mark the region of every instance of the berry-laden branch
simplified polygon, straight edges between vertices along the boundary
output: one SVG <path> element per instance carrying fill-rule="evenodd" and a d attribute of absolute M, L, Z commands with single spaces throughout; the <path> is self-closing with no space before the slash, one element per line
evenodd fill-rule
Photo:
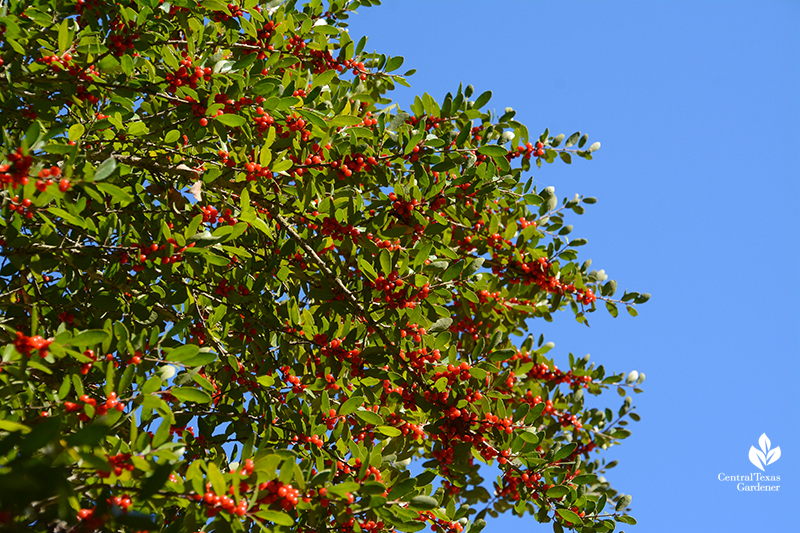
<path fill-rule="evenodd" d="M 402 58 L 367 52 L 366 40 L 353 40 L 343 22 L 359 1 L 266 4 L 202 2 L 124 5 L 90 0 L 71 3 L 10 4 L 0 23 L 0 229 L 0 465 L 0 529 L 49 532 L 52 523 L 69 531 L 195 529 L 202 523 L 213 529 L 392 533 L 429 527 L 441 533 L 479 532 L 488 516 L 510 512 L 578 531 L 607 532 L 635 520 L 624 513 L 629 501 L 602 478 L 611 468 L 603 453 L 629 436 L 628 420 L 639 420 L 628 397 L 617 411 L 587 406 L 584 397 L 614 387 L 639 393 L 643 374 L 606 375 L 604 367 L 559 351 L 527 331 L 564 310 L 584 324 L 600 299 L 612 316 L 623 303 L 632 316 L 649 295 L 630 292 L 620 297 L 604 270 L 591 270 L 569 218 L 583 213 L 595 200 L 581 195 L 560 202 L 553 187 L 535 186 L 527 171 L 544 163 L 571 163 L 573 154 L 590 161 L 600 147 L 584 134 L 531 136 L 509 107 L 501 115 L 488 110 L 491 94 L 460 85 L 438 102 L 425 93 L 403 111 L 390 103 L 391 90 L 406 83 Z M 497 484 L 484 483 L 487 464 L 499 468 Z"/>

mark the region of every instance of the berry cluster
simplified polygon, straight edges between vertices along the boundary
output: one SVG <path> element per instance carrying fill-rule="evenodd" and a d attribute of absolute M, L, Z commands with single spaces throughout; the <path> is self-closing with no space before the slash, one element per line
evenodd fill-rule
<path fill-rule="evenodd" d="M 517 157 L 522 157 L 529 160 L 532 156 L 541 157 L 545 155 L 545 151 L 543 143 L 537 141 L 535 145 L 529 142 L 525 146 L 519 145 L 515 151 L 512 150 L 506 157 L 509 161 Z"/>
<path fill-rule="evenodd" d="M 32 202 L 31 199 L 27 198 L 20 200 L 18 195 L 15 195 L 11 200 L 9 205 L 9 209 L 12 213 L 16 213 L 22 216 L 27 219 L 32 219 L 34 214 L 33 209 L 31 206 Z"/>
<path fill-rule="evenodd" d="M 373 302 L 384 302 L 391 309 L 415 308 L 418 302 L 427 298 L 430 292 L 430 286 L 427 281 L 423 287 L 413 294 L 409 294 L 409 288 L 402 279 L 400 279 L 397 271 L 392 271 L 387 277 L 380 273 L 374 282 L 368 282 L 371 287 L 377 291 L 382 291 L 384 295 L 378 295 L 373 298 Z"/>
<path fill-rule="evenodd" d="M 425 131 L 429 131 L 432 129 L 439 129 L 441 123 L 449 121 L 447 118 L 442 118 L 430 116 L 426 116 L 420 117 L 413 116 L 406 119 L 406 123 L 416 127 L 424 118 L 425 120 Z"/>
<path fill-rule="evenodd" d="M 124 494 L 121 496 L 117 496 L 108 498 L 107 504 L 112 507 L 118 507 L 122 513 L 127 513 L 132 504 L 132 500 L 128 494 Z"/>
<path fill-rule="evenodd" d="M 505 267 L 499 264 L 492 267 L 493 273 L 499 275 L 505 281 L 512 284 L 536 285 L 543 291 L 559 294 L 572 293 L 577 294 L 577 301 L 588 306 L 596 300 L 596 296 L 591 289 L 577 288 L 572 284 L 565 284 L 560 281 L 557 275 L 550 272 L 552 264 L 547 258 L 541 257 L 534 261 L 526 262 L 519 262 L 515 259 L 511 259 Z M 498 260 L 495 255 L 493 259 Z"/>
<path fill-rule="evenodd" d="M 540 381 L 551 382 L 558 384 L 567 384 L 571 386 L 582 386 L 587 389 L 592 380 L 590 375 L 578 376 L 574 375 L 572 370 L 564 372 L 554 365 L 552 369 L 547 363 L 542 362 L 533 366 L 533 368 L 527 372 L 527 376 Z M 523 364 L 531 361 L 532 359 L 530 352 L 523 353 L 518 351 L 515 355 L 511 357 L 508 361 L 520 360 Z"/>
<path fill-rule="evenodd" d="M 185 50 L 182 54 L 183 59 L 180 62 L 180 66 L 176 72 L 166 74 L 165 79 L 169 84 L 168 91 L 174 95 L 179 87 L 186 85 L 192 89 L 196 89 L 199 80 L 210 81 L 213 70 L 209 67 L 203 68 L 199 66 L 192 68 L 193 60 Z"/>
<path fill-rule="evenodd" d="M 526 471 L 508 470 L 504 472 L 502 480 L 503 484 L 502 488 L 497 487 L 497 493 L 499 497 L 506 498 L 515 501 L 520 500 L 520 485 L 523 486 L 537 498 L 550 487 L 541 481 L 542 477 L 539 473 L 529 473 Z"/>
<path fill-rule="evenodd" d="M 372 127 L 378 125 L 378 120 L 372 117 L 372 111 L 367 111 L 364 118 L 362 122 L 355 126 Z"/>
<path fill-rule="evenodd" d="M 26 185 L 28 182 L 28 175 L 33 159 L 31 155 L 22 155 L 22 148 L 17 148 L 16 152 L 7 155 L 6 157 L 10 164 L 6 164 L 0 165 L 0 182 L 4 185 L 9 185 L 13 188 L 19 185 Z"/>
<path fill-rule="evenodd" d="M 401 431 L 403 436 L 409 436 L 410 434 L 412 440 L 421 440 L 425 438 L 425 433 L 421 425 L 419 425 L 403 420 L 397 413 L 391 413 L 386 420 L 388 424 L 395 427 Z"/>
<path fill-rule="evenodd" d="M 380 237 L 376 236 L 371 233 L 366 233 L 366 238 L 371 241 L 380 249 L 385 249 L 391 252 L 398 250 L 402 250 L 403 248 L 400 244 L 399 238 L 392 241 L 388 239 L 381 239 Z"/>
<path fill-rule="evenodd" d="M 232 497 L 225 495 L 218 495 L 213 492 L 210 482 L 206 486 L 206 491 L 201 500 L 207 505 L 206 515 L 209 517 L 215 517 L 220 511 L 224 511 L 232 515 L 239 516 L 244 516 L 247 511 L 247 500 L 243 498 L 240 499 L 238 505 Z"/>
<path fill-rule="evenodd" d="M 345 236 L 348 236 L 355 241 L 357 241 L 360 235 L 360 230 L 349 224 L 343 225 L 334 218 L 329 216 L 323 219 L 321 226 L 319 229 L 321 234 L 327 236 L 331 236 L 334 241 L 344 241 Z M 317 225 L 309 222 L 308 227 L 311 229 L 318 229 Z M 318 214 L 315 210 L 314 217 Z"/>
<path fill-rule="evenodd" d="M 347 154 L 341 161 L 332 161 L 330 165 L 332 168 L 337 169 L 337 179 L 342 180 L 358 172 L 370 172 L 374 166 L 378 164 L 376 159 L 371 156 L 366 157 L 362 154 L 355 153 Z"/>
<path fill-rule="evenodd" d="M 352 60 L 344 60 L 342 64 L 343 64 L 344 68 L 352 69 L 352 74 L 358 77 L 361 81 L 365 81 L 368 73 L 363 62 Z"/>
<path fill-rule="evenodd" d="M 232 226 L 239 222 L 233 215 L 232 210 L 228 208 L 220 215 L 219 211 L 215 208 L 211 206 L 199 206 L 203 216 L 202 223 L 216 224 L 220 222 Z M 189 247 L 195 243 L 190 243 Z"/>
<path fill-rule="evenodd" d="M 97 357 L 93 350 L 87 350 L 82 354 L 91 360 L 91 362 L 82 363 L 80 371 L 82 375 L 87 375 L 93 367 L 93 363 L 97 361 Z"/>
<path fill-rule="evenodd" d="M 92 531 L 101 527 L 104 521 L 104 518 L 99 516 L 95 516 L 95 508 L 81 508 L 76 515 L 81 522 L 83 527 L 87 530 Z"/>
<path fill-rule="evenodd" d="M 78 418 L 85 422 L 92 418 L 86 413 L 87 409 L 97 416 L 104 416 L 110 409 L 115 409 L 120 412 L 124 411 L 125 404 L 119 401 L 117 397 L 117 393 L 112 391 L 105 402 L 98 404 L 97 400 L 84 394 L 79 397 L 79 401 L 85 405 L 83 406 L 77 403 L 66 401 L 63 403 L 66 413 L 84 411 L 79 413 Z"/>
<path fill-rule="evenodd" d="M 407 360 L 410 366 L 421 371 L 425 369 L 426 365 L 433 364 L 441 360 L 441 355 L 440 350 L 436 349 L 429 352 L 427 347 L 423 347 L 419 349 L 407 352 L 402 350 L 400 352 L 400 357 L 405 360 Z M 385 381 L 383 386 L 386 387 L 387 382 L 391 387 L 391 382 Z"/>
<path fill-rule="evenodd" d="M 267 20 L 261 28 L 257 29 L 256 34 L 256 39 L 252 39 L 244 40 L 243 43 L 244 44 L 261 48 L 265 48 L 270 51 L 274 50 L 274 47 L 268 44 L 270 39 L 274 35 L 275 23 L 271 20 Z M 258 53 L 258 59 L 263 59 L 267 57 L 266 51 L 260 50 Z M 256 51 L 252 49 L 246 49 L 243 53 L 246 54 L 253 53 Z"/>
<path fill-rule="evenodd" d="M 327 341 L 327 336 L 323 334 L 319 334 L 315 336 L 315 342 L 323 347 L 320 350 L 321 355 L 342 362 L 347 361 L 354 365 L 360 365 L 362 362 L 360 358 L 361 351 L 356 348 L 349 350 L 345 349 L 342 345 L 342 339 L 337 338 Z"/>
<path fill-rule="evenodd" d="M 274 118 L 259 105 L 256 109 L 256 114 L 257 116 L 253 119 L 256 125 L 256 131 L 260 134 L 262 134 L 275 123 Z"/>
<path fill-rule="evenodd" d="M 419 205 L 419 201 L 416 198 L 409 201 L 397 197 L 394 192 L 389 194 L 389 200 L 393 202 L 392 205 L 393 210 L 392 213 L 399 219 L 407 224 L 409 221 L 415 208 Z"/>
<path fill-rule="evenodd" d="M 271 506 L 273 504 L 286 511 L 293 509 L 298 504 L 299 498 L 299 490 L 295 488 L 290 484 L 286 484 L 277 480 L 270 481 L 259 484 L 259 490 L 268 492 L 269 494 L 257 500 L 259 504 Z"/>
<path fill-rule="evenodd" d="M 111 31 L 108 44 L 109 48 L 115 56 L 120 57 L 125 54 L 127 50 L 133 50 L 135 47 L 135 43 L 139 38 L 139 34 L 135 30 L 135 25 L 134 21 L 124 22 L 119 18 L 117 18 L 110 23 Z"/>
<path fill-rule="evenodd" d="M 432 512 L 422 511 L 418 520 L 423 521 L 431 521 L 431 530 L 441 533 L 460 533 L 464 527 L 458 522 L 451 522 L 441 518 L 437 518 Z"/>
<path fill-rule="evenodd" d="M 26 336 L 21 331 L 16 331 L 16 337 L 13 343 L 16 351 L 29 358 L 32 351 L 38 351 L 40 357 L 46 357 L 48 348 L 52 341 L 53 340 L 47 340 L 38 335 L 32 337 Z"/>
<path fill-rule="evenodd" d="M 422 336 L 426 334 L 426 329 L 421 327 L 417 324 L 409 324 L 408 328 L 401 328 L 400 333 L 401 338 L 405 338 L 410 337 L 410 339 L 417 343 L 421 342 Z"/>
<path fill-rule="evenodd" d="M 131 453 L 120 453 L 114 456 L 107 456 L 107 458 L 111 468 L 107 471 L 98 469 L 97 474 L 99 477 L 106 478 L 110 477 L 112 473 L 116 476 L 120 476 L 125 471 L 132 472 L 135 468 L 131 460 Z M 128 499 L 128 505 L 130 505 L 130 499 Z"/>
<path fill-rule="evenodd" d="M 462 333 L 466 334 L 476 342 L 481 336 L 488 337 L 489 335 L 489 326 L 484 327 L 484 321 L 482 320 L 476 322 L 472 316 L 462 316 L 457 322 L 453 322 L 449 327 L 449 331 L 455 334 Z M 457 346 L 461 347 L 461 340 Z"/>
<path fill-rule="evenodd" d="M 469 371 L 471 367 L 471 365 L 465 361 L 458 366 L 451 364 L 448 365 L 444 371 L 436 371 L 434 375 L 434 382 L 438 381 L 439 379 L 443 377 L 447 379 L 449 385 L 451 385 L 458 381 L 467 381 L 472 377 Z"/>
<path fill-rule="evenodd" d="M 241 7 L 235 5 L 235 4 L 230 3 L 226 6 L 228 9 L 229 13 L 222 11 L 214 11 L 213 15 L 216 22 L 222 22 L 230 20 L 231 18 L 235 18 L 242 17 L 244 13 Z"/>

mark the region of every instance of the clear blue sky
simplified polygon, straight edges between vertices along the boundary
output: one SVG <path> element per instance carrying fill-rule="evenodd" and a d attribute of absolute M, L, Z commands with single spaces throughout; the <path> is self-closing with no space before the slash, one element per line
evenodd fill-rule
<path fill-rule="evenodd" d="M 653 294 L 637 318 L 596 313 L 589 330 L 563 313 L 554 324 L 533 324 L 555 344 L 556 361 L 567 367 L 567 353 L 587 354 L 613 371 L 645 371 L 644 393 L 635 398 L 642 421 L 632 426 L 633 436 L 607 455 L 621 461 L 608 477 L 619 491 L 633 495 L 632 514 L 640 524 L 624 528 L 630 532 L 800 531 L 795 515 L 800 497 L 800 461 L 797 380 L 800 375 L 800 292 L 796 279 L 800 256 L 800 1 L 514 2 L 384 0 L 384 6 L 362 9 L 350 19 L 352 37 L 370 36 L 367 49 L 406 57 L 405 67 L 419 70 L 409 80 L 413 87 L 394 93 L 405 110 L 414 94 L 431 93 L 438 101 L 462 82 L 495 93 L 489 106 L 499 111 L 512 106 L 533 135 L 549 127 L 552 133 L 586 132 L 603 146 L 593 160 L 545 166 L 533 175 L 542 186 L 554 185 L 560 197 L 583 193 L 600 199 L 583 217 L 573 217 L 574 236 L 589 238 L 582 252 L 626 289 Z M 783 455 L 765 473 L 782 477 L 779 492 L 747 493 L 717 479 L 719 474 L 740 475 L 758 471 L 748 460 L 748 450 L 764 432 Z M 551 526 L 509 516 L 490 522 L 485 533 L 513 530 L 552 531 Z M 612 390 L 607 403 L 617 406 L 620 399 Z"/>

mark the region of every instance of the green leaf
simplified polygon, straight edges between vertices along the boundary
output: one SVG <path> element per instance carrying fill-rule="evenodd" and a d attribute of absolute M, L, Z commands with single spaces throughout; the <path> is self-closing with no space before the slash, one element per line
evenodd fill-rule
<path fill-rule="evenodd" d="M 485 262 L 485 258 L 481 257 L 477 257 L 467 265 L 464 269 L 462 273 L 464 277 L 469 277 L 476 273 L 483 264 Z"/>
<path fill-rule="evenodd" d="M 85 223 L 81 218 L 74 215 L 62 209 L 54 207 L 47 207 L 48 214 L 49 213 L 56 216 L 68 223 L 81 228 L 85 228 Z"/>
<path fill-rule="evenodd" d="M 206 353 L 201 353 L 196 356 L 185 359 L 181 362 L 188 367 L 192 367 L 203 366 L 209 364 L 217 360 L 217 355 L 211 352 L 204 352 Z"/>
<path fill-rule="evenodd" d="M 219 11 L 225 14 L 231 14 L 226 4 L 219 0 L 201 0 L 200 5 L 206 9 L 213 11 Z"/>
<path fill-rule="evenodd" d="M 31 430 L 31 428 L 23 424 L 17 422 L 6 420 L 0 419 L 0 430 L 8 431 L 13 432 L 20 431 L 23 433 L 29 433 Z"/>
<path fill-rule="evenodd" d="M 470 368 L 469 372 L 472 377 L 481 381 L 485 380 L 486 376 L 488 375 L 487 371 L 477 367 L 474 367 Z"/>
<path fill-rule="evenodd" d="M 125 54 L 121 57 L 120 61 L 122 70 L 125 75 L 129 77 L 133 74 L 133 60 L 130 55 Z"/>
<path fill-rule="evenodd" d="M 570 493 L 570 488 L 563 485 L 556 485 L 547 490 L 546 494 L 548 498 L 560 498 Z"/>
<path fill-rule="evenodd" d="M 283 159 L 273 165 L 271 170 L 276 173 L 283 172 L 289 169 L 293 166 L 293 162 L 288 159 Z"/>
<path fill-rule="evenodd" d="M 158 466 L 153 474 L 145 480 L 141 487 L 141 489 L 137 495 L 137 498 L 143 499 L 147 499 L 149 498 L 162 488 L 174 470 L 174 466 L 168 463 L 165 463 Z"/>
<path fill-rule="evenodd" d="M 409 507 L 417 510 L 421 510 L 425 511 L 435 509 L 439 507 L 439 502 L 435 499 L 431 497 L 419 495 L 412 498 L 409 503 Z"/>
<path fill-rule="evenodd" d="M 353 396 L 343 403 L 340 407 L 338 413 L 339 416 L 345 416 L 354 413 L 364 402 L 364 397 L 360 396 Z"/>
<path fill-rule="evenodd" d="M 404 58 L 400 56 L 396 56 L 390 58 L 387 62 L 384 68 L 385 72 L 391 72 L 401 67 L 404 62 Z"/>
<path fill-rule="evenodd" d="M 242 116 L 230 114 L 223 114 L 215 118 L 215 120 L 224 125 L 231 127 L 241 127 L 246 123 L 246 119 Z"/>
<path fill-rule="evenodd" d="M 473 109 L 480 109 L 484 105 L 489 102 L 492 96 L 492 91 L 486 91 L 479 96 L 474 102 Z"/>
<path fill-rule="evenodd" d="M 356 410 L 355 413 L 357 417 L 358 417 L 367 423 L 375 426 L 379 425 L 383 423 L 383 418 L 379 415 L 371 411 L 363 410 Z"/>
<path fill-rule="evenodd" d="M 98 167 L 95 172 L 94 179 L 95 182 L 104 180 L 112 174 L 116 168 L 116 161 L 113 157 L 109 157 L 101 163 Z M 131 199 L 127 203 L 133 202 L 133 198 L 126 194 L 126 196 Z"/>
<path fill-rule="evenodd" d="M 134 201 L 134 198 L 125 190 L 109 183 L 97 183 L 96 185 L 98 189 L 105 193 L 110 195 L 114 200 L 124 206 L 128 205 Z"/>
<path fill-rule="evenodd" d="M 188 387 L 180 387 L 176 388 L 172 388 L 170 392 L 179 400 L 183 402 L 210 403 L 212 399 L 211 395 L 202 390 Z"/>
<path fill-rule="evenodd" d="M 226 494 L 227 490 L 227 486 L 222 473 L 216 464 L 210 462 L 207 466 L 207 480 L 210 482 L 215 493 L 219 495 Z"/>
<path fill-rule="evenodd" d="M 478 148 L 478 153 L 494 157 L 507 155 L 508 151 L 504 147 L 497 145 L 485 145 Z"/>
<path fill-rule="evenodd" d="M 170 351 L 166 356 L 166 361 L 178 362 L 182 362 L 195 356 L 199 353 L 199 346 L 192 344 L 186 344 Z"/>
<path fill-rule="evenodd" d="M 476 519 L 473 523 L 469 530 L 469 533 L 478 533 L 484 529 L 487 524 L 485 520 L 481 519 Z"/>
<path fill-rule="evenodd" d="M 71 338 L 66 345 L 81 347 L 93 346 L 102 343 L 109 337 L 109 333 L 103 330 L 95 329 L 97 330 L 86 330 Z"/>
<path fill-rule="evenodd" d="M 70 38 L 69 25 L 70 19 L 65 18 L 59 26 L 58 39 L 59 55 L 63 55 L 69 48 L 70 44 Z"/>
<path fill-rule="evenodd" d="M 622 515 L 616 517 L 616 521 L 619 522 L 631 525 L 635 525 L 637 524 L 637 520 L 633 517 L 629 515 Z"/>
<path fill-rule="evenodd" d="M 576 443 L 571 443 L 564 446 L 557 451 L 553 457 L 552 462 L 558 462 L 562 460 L 567 458 L 576 449 L 577 445 Z"/>
<path fill-rule="evenodd" d="M 448 330 L 453 321 L 451 317 L 444 317 L 437 320 L 427 331 L 429 333 L 437 333 Z"/>
<path fill-rule="evenodd" d="M 583 521 L 579 515 L 573 511 L 568 509 L 560 509 L 562 508 L 556 510 L 559 516 L 566 521 L 571 523 L 574 525 L 582 525 Z"/>
<path fill-rule="evenodd" d="M 523 441 L 534 444 L 538 444 L 540 441 L 539 435 L 535 431 L 533 428 L 529 428 L 519 433 L 520 439 L 521 437 Z"/>
<path fill-rule="evenodd" d="M 565 144 L 565 147 L 568 148 L 574 145 L 579 141 L 581 134 L 580 132 L 575 132 L 568 138 Z"/>
<path fill-rule="evenodd" d="M 288 527 L 293 525 L 294 521 L 291 516 L 283 512 L 263 510 L 256 513 L 255 516 L 263 519 L 273 523 L 279 526 L 283 526 Z"/>
<path fill-rule="evenodd" d="M 388 251 L 382 250 L 379 257 L 380 264 L 381 268 L 381 272 L 385 275 L 387 275 L 392 271 L 392 267 L 391 257 Z"/>
<path fill-rule="evenodd" d="M 380 425 L 375 428 L 376 430 L 385 435 L 391 437 L 397 437 L 403 434 L 400 429 L 390 426 Z"/>
<path fill-rule="evenodd" d="M 71 141 L 75 141 L 79 139 L 85 132 L 85 128 L 82 124 L 78 123 L 71 126 L 68 131 L 68 139 Z"/>
<path fill-rule="evenodd" d="M 129 511 L 114 518 L 114 524 L 128 527 L 131 531 L 145 531 L 154 530 L 160 526 L 157 523 L 153 521 L 152 516 L 141 513 L 137 511 Z"/>
<path fill-rule="evenodd" d="M 614 509 L 618 512 L 622 511 L 629 506 L 632 500 L 632 495 L 622 495 L 618 501 Z"/>
<path fill-rule="evenodd" d="M 35 8 L 31 7 L 27 7 L 24 11 L 27 18 L 29 18 L 35 22 L 40 26 L 45 27 L 50 27 L 52 24 L 52 18 L 48 15 Z"/>
<path fill-rule="evenodd" d="M 257 54 L 247 54 L 236 61 L 231 67 L 230 71 L 233 72 L 239 71 L 245 69 L 251 65 L 255 62 L 257 58 Z"/>
<path fill-rule="evenodd" d="M 164 143 L 167 144 L 171 144 L 175 143 L 179 139 L 181 135 L 179 131 L 177 130 L 171 130 L 165 135 L 164 139 Z"/>
<path fill-rule="evenodd" d="M 493 352 L 489 358 L 490 361 L 504 361 L 516 354 L 516 349 L 510 348 L 505 349 L 497 350 Z"/>
<path fill-rule="evenodd" d="M 379 482 L 373 481 L 365 482 L 360 488 L 359 492 L 363 494 L 383 494 L 386 490 L 386 486 Z"/>
<path fill-rule="evenodd" d="M 409 522 L 397 522 L 392 524 L 397 530 L 406 533 L 414 533 L 421 530 L 426 529 L 427 525 L 425 521 L 413 521 Z"/>
<path fill-rule="evenodd" d="M 351 115 L 339 115 L 330 120 L 329 123 L 330 125 L 340 127 L 353 126 L 363 123 L 363 118 Z"/>
<path fill-rule="evenodd" d="M 67 445 L 71 447 L 87 445 L 88 446 L 96 446 L 100 444 L 109 432 L 110 427 L 104 424 L 98 423 L 93 423 L 82 428 L 70 435 L 66 440 Z"/>
<path fill-rule="evenodd" d="M 327 85 L 333 80 L 337 73 L 336 69 L 331 69 L 323 72 L 315 76 L 313 81 L 311 85 L 312 90 L 317 87 Z"/>

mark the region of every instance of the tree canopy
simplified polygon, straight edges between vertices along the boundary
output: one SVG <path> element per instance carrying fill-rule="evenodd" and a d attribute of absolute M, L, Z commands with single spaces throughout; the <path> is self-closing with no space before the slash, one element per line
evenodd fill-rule
<path fill-rule="evenodd" d="M 564 310 L 582 324 L 600 306 L 615 316 L 650 297 L 630 291 L 615 299 L 616 282 L 577 256 L 586 239 L 572 237 L 568 218 L 582 214 L 594 197 L 559 198 L 553 187 L 536 188 L 527 170 L 543 164 L 591 158 L 600 145 L 584 135 L 531 134 L 510 109 L 490 111 L 491 93 L 460 86 L 438 101 L 425 92 L 403 111 L 386 94 L 407 82 L 402 59 L 368 51 L 366 38 L 355 39 L 346 31 L 348 14 L 377 0 L 224 3 L 218 0 L 31 1 L 0 4 L 0 202 L 0 310 L 0 529 L 26 531 L 290 531 L 479 533 L 488 519 L 506 511 L 584 532 L 604 532 L 636 521 L 625 513 L 631 499 L 610 487 L 602 451 L 628 437 L 627 420 L 638 420 L 629 391 L 638 392 L 643 374 L 616 374 L 572 353 L 564 370 L 548 357 L 553 344 L 529 331 Z M 625 398 L 616 409 L 585 406 L 586 397 L 613 387 Z"/>

